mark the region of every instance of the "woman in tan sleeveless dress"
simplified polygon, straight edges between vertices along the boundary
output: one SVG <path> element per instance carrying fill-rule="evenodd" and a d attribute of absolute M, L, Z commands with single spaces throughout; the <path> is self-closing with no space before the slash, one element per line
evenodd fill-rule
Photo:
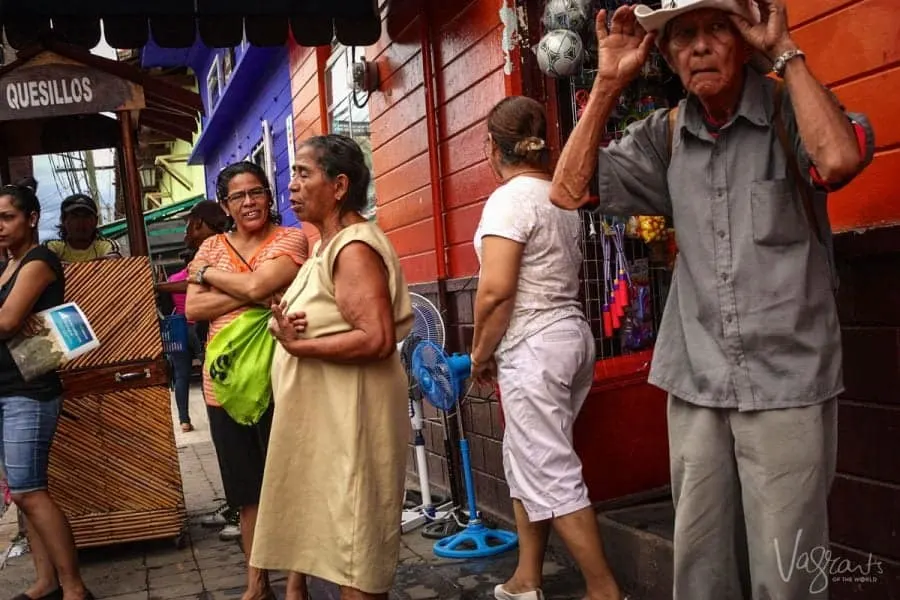
<path fill-rule="evenodd" d="M 291 205 L 300 220 L 317 228 L 322 238 L 274 311 L 270 328 L 279 342 L 272 366 L 275 413 L 270 440 L 258 521 L 251 562 L 254 566 L 313 575 L 342 586 L 342 598 L 385 598 L 392 584 L 399 552 L 408 435 L 407 380 L 395 346 L 409 331 L 413 319 L 408 291 L 397 255 L 384 233 L 358 213 L 365 207 L 370 174 L 358 145 L 349 137 L 330 135 L 310 139 L 298 149 L 294 177 L 291 183 Z"/>

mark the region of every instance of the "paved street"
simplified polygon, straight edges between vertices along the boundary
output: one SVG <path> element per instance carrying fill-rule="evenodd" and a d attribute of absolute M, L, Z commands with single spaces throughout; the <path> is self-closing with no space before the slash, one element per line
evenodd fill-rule
<path fill-rule="evenodd" d="M 192 418 L 197 431 L 186 434 L 176 431 L 186 501 L 190 522 L 187 545 L 179 551 L 172 540 L 88 550 L 81 553 L 83 572 L 89 588 L 102 600 L 196 600 L 240 599 L 246 575 L 243 554 L 238 542 L 220 542 L 216 530 L 204 529 L 197 524 L 198 517 L 218 506 L 223 495 L 214 452 L 200 397 L 198 393 L 192 397 Z M 433 541 L 423 538 L 417 530 L 405 535 L 392 598 L 408 600 L 491 598 L 493 586 L 512 573 L 515 563 L 515 552 L 496 558 L 471 561 L 455 561 L 436 558 L 432 551 Z M 547 576 L 544 591 L 548 598 L 563 600 L 582 598 L 581 577 L 568 561 L 552 550 L 544 568 Z M 0 574 L 0 600 L 13 596 L 26 588 L 32 577 L 30 557 L 12 558 Z M 337 587 L 315 579 L 310 587 L 313 600 L 338 599 Z M 15 533 L 15 511 L 11 509 L 0 523 L 0 552 Z M 285 576 L 277 573 L 273 578 L 276 593 L 283 598 Z"/>

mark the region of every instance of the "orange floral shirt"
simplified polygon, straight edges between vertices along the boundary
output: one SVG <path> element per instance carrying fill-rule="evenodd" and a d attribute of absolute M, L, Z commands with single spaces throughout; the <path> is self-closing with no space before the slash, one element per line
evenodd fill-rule
<path fill-rule="evenodd" d="M 226 234 L 215 235 L 204 241 L 193 260 L 199 263 L 207 264 L 211 268 L 236 273 L 254 271 L 264 262 L 288 255 L 297 265 L 302 265 L 308 257 L 308 241 L 305 234 L 299 229 L 287 227 L 277 227 L 267 239 L 262 243 L 251 257 L 245 257 L 247 264 L 227 242 Z M 208 340 L 212 339 L 221 330 L 251 306 L 247 305 L 225 314 L 211 321 L 209 325 Z M 206 404 L 213 406 L 218 406 L 208 373 L 203 368 L 203 388 Z"/>

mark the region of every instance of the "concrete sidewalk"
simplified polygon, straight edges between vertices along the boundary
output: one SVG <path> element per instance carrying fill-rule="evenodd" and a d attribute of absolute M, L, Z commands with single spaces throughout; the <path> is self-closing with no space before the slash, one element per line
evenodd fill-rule
<path fill-rule="evenodd" d="M 240 600 L 246 573 L 243 553 L 238 543 L 219 541 L 216 530 L 203 529 L 197 522 L 200 516 L 213 510 L 220 504 L 223 494 L 214 450 L 210 440 L 206 415 L 199 392 L 195 391 L 191 399 L 192 418 L 196 431 L 185 434 L 176 427 L 176 432 L 189 524 L 186 546 L 179 551 L 172 540 L 87 550 L 81 553 L 83 574 L 89 587 L 99 600 Z M 395 584 L 390 597 L 400 600 L 491 598 L 494 585 L 503 581 L 515 568 L 515 551 L 488 560 L 456 561 L 437 558 L 432 551 L 433 541 L 423 538 L 418 530 L 404 535 Z M 550 549 L 545 566 L 545 594 L 548 599 L 575 600 L 583 596 L 581 576 L 568 560 Z M 30 556 L 12 559 L 0 573 L 0 600 L 16 595 L 28 587 L 33 575 Z M 311 584 L 312 600 L 339 599 L 337 586 L 314 579 Z M 0 523 L 0 551 L 4 550 L 16 529 L 15 511 L 11 509 Z M 285 574 L 272 574 L 273 586 L 280 599 L 284 594 Z"/>

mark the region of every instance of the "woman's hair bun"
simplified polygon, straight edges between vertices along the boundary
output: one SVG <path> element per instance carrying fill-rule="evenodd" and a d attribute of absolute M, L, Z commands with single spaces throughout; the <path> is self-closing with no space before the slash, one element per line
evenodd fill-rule
<path fill-rule="evenodd" d="M 543 139 L 536 137 L 528 137 L 521 140 L 516 143 L 514 149 L 515 155 L 524 156 L 531 152 L 543 150 L 547 145 Z"/>

